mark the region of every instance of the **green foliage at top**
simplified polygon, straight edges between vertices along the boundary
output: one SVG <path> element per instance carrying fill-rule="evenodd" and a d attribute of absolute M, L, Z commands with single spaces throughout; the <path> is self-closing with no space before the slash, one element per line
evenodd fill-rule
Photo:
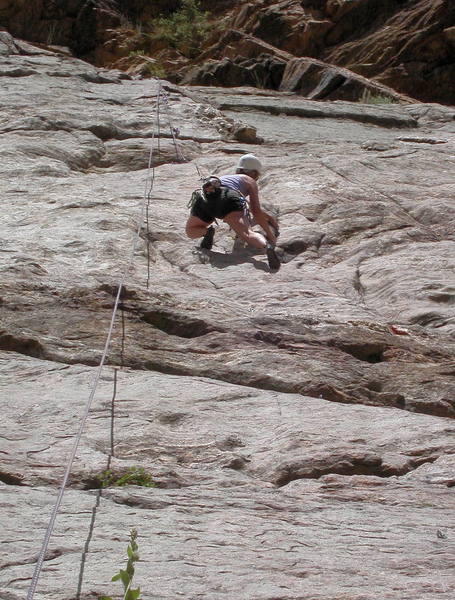
<path fill-rule="evenodd" d="M 198 0 L 182 0 L 180 9 L 166 17 L 160 17 L 153 20 L 151 24 L 152 30 L 151 36 L 152 38 L 163 42 L 176 49 L 189 59 L 199 55 L 201 46 L 208 36 L 210 28 L 208 21 L 208 17 L 209 13 L 201 11 Z"/>
<path fill-rule="evenodd" d="M 364 89 L 362 94 L 359 100 L 361 103 L 378 105 L 381 104 L 390 104 L 397 103 L 397 100 L 389 96 L 378 94 L 373 94 L 370 90 Z"/>
<path fill-rule="evenodd" d="M 158 61 L 151 59 L 145 54 L 143 50 L 134 50 L 129 52 L 128 57 L 132 58 L 137 57 L 143 61 L 142 68 L 143 74 L 147 74 L 153 77 L 163 78 L 167 75 L 163 67 Z"/>
<path fill-rule="evenodd" d="M 121 581 L 124 588 L 124 593 L 123 600 L 140 600 L 141 595 L 140 588 L 133 589 L 132 586 L 134 574 L 135 572 L 134 563 L 139 560 L 138 550 L 138 546 L 136 541 L 137 535 L 136 529 L 132 529 L 130 533 L 130 542 L 127 548 L 127 553 L 128 559 L 126 569 L 120 569 L 119 572 L 112 577 L 111 581 Z M 109 596 L 101 596 L 98 600 L 114 600 Z"/>
<path fill-rule="evenodd" d="M 126 472 L 121 475 L 117 474 L 110 470 L 103 471 L 100 475 L 97 476 L 101 488 L 117 486 L 135 485 L 145 487 L 155 487 L 155 484 L 153 483 L 152 476 L 141 467 L 131 467 Z"/>

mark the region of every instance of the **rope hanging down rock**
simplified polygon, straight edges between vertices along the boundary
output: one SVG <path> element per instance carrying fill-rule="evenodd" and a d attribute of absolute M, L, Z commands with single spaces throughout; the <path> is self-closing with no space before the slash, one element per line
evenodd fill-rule
<path fill-rule="evenodd" d="M 178 140 L 180 133 L 180 129 L 174 126 L 171 117 L 171 113 L 169 105 L 169 99 L 166 93 L 163 93 L 162 96 L 171 134 L 173 141 L 176 154 L 176 157 L 179 162 L 188 162 L 187 158 L 184 154 Z M 193 161 L 200 181 L 202 181 L 206 178 L 202 174 L 200 169 L 196 160 Z"/>
<path fill-rule="evenodd" d="M 153 151 L 155 136 L 155 127 L 152 134 L 151 150 L 150 151 L 148 165 L 148 176 L 146 180 L 144 195 L 146 199 L 145 215 L 146 231 L 147 264 L 147 279 L 146 283 L 147 289 L 149 289 L 150 281 L 150 271 L 151 257 L 150 250 L 151 246 L 150 241 L 150 231 L 149 218 L 150 206 L 155 177 L 155 168 L 153 160 Z M 160 120 L 160 109 L 162 88 L 161 81 L 157 79 L 158 87 L 156 102 L 155 124 L 158 137 L 157 136 L 158 141 L 157 145 L 158 155 L 160 154 L 160 139 L 161 135 Z"/>
<path fill-rule="evenodd" d="M 102 370 L 105 364 L 113 333 L 115 322 L 127 276 L 131 270 L 145 218 L 147 207 L 151 200 L 154 183 L 153 153 L 155 138 L 155 131 L 153 131 L 149 156 L 147 176 L 145 189 L 140 208 L 137 226 L 129 258 L 126 263 L 118 285 L 110 322 L 101 358 L 91 386 L 91 390 L 85 406 L 84 412 L 68 459 L 65 471 L 59 490 L 46 530 L 41 549 L 39 553 L 29 589 L 27 595 L 27 600 L 33 600 L 36 589 L 41 573 L 45 557 L 54 528 L 56 519 L 59 511 L 75 457 L 101 376 Z M 158 82 L 157 115 L 159 115 L 159 109 L 161 90 L 161 82 Z"/>
<path fill-rule="evenodd" d="M 158 157 L 160 153 L 161 121 L 161 103 L 163 103 L 168 123 L 170 134 L 172 138 L 175 151 L 176 161 L 181 163 L 189 161 L 185 156 L 179 143 L 180 129 L 174 125 L 171 116 L 171 112 L 169 104 L 169 98 L 166 92 L 162 88 L 161 80 L 157 79 L 158 88 L 157 97 L 155 121 L 156 130 L 158 135 L 157 150 Z M 155 167 L 153 163 L 153 153 L 150 153 L 148 168 L 151 174 L 150 181 L 147 179 L 145 194 L 147 200 L 145 212 L 147 253 L 147 281 L 146 285 L 148 290 L 150 285 L 151 259 L 151 246 L 150 223 L 149 216 L 150 210 L 151 194 L 155 178 Z M 193 160 L 200 182 L 205 179 L 201 172 L 196 160 Z M 152 135 L 152 142 L 155 136 L 155 128 Z"/>

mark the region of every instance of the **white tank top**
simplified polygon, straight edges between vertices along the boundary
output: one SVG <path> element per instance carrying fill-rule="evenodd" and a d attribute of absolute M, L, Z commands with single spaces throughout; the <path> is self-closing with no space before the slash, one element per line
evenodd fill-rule
<path fill-rule="evenodd" d="M 228 175 L 220 177 L 221 183 L 224 186 L 237 191 L 244 197 L 248 195 L 248 186 L 247 184 L 241 175 L 236 174 L 234 175 Z"/>

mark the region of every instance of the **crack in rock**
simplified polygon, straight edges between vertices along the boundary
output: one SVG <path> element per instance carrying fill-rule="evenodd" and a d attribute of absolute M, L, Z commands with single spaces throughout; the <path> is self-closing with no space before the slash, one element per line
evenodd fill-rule
<path fill-rule="evenodd" d="M 224 330 L 215 327 L 203 320 L 188 316 L 177 312 L 161 310 L 146 311 L 142 315 L 142 320 L 151 325 L 168 334 L 184 338 L 195 338 L 203 336 L 214 331 L 223 332 Z"/>
<path fill-rule="evenodd" d="M 276 486 L 282 487 L 293 481 L 301 479 L 318 479 L 324 475 L 335 474 L 349 476 L 360 475 L 386 478 L 396 476 L 402 476 L 416 469 L 423 464 L 435 462 L 440 456 L 432 456 L 415 460 L 410 460 L 406 465 L 395 467 L 385 464 L 380 456 L 374 455 L 354 455 L 352 456 L 328 456 L 317 460 L 303 459 L 290 461 L 278 467 L 273 479 Z"/>
<path fill-rule="evenodd" d="M 0 481 L 7 485 L 16 486 L 21 486 L 25 485 L 23 482 L 23 477 L 19 475 L 19 476 L 11 473 L 3 472 L 5 471 L 0 471 Z"/>

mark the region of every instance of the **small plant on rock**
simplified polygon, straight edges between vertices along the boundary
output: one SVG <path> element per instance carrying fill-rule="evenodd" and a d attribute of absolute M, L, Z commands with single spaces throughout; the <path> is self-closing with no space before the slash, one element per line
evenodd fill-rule
<path fill-rule="evenodd" d="M 139 66 L 141 66 L 141 74 L 146 75 L 153 77 L 163 78 L 166 77 L 166 72 L 164 68 L 160 62 L 148 56 L 141 50 L 129 51 L 128 58 L 132 59 L 136 59 Z"/>
<path fill-rule="evenodd" d="M 139 560 L 138 547 L 136 540 L 137 536 L 137 529 L 132 529 L 130 533 L 130 542 L 127 548 L 128 561 L 125 569 L 120 569 L 119 572 L 112 577 L 111 581 L 115 582 L 120 580 L 123 584 L 124 590 L 123 600 L 140 600 L 141 595 L 140 588 L 133 589 L 132 586 L 134 574 L 135 572 L 134 563 Z M 109 596 L 100 596 L 98 600 L 114 600 Z"/>
<path fill-rule="evenodd" d="M 375 95 L 370 91 L 372 90 L 364 89 L 362 94 L 359 100 L 361 103 L 378 105 L 381 104 L 392 104 L 397 102 L 393 97 L 387 96 L 379 94 Z"/>
<path fill-rule="evenodd" d="M 151 35 L 152 39 L 161 41 L 176 49 L 188 58 L 193 58 L 199 54 L 201 46 L 208 37 L 210 28 L 208 21 L 208 13 L 200 10 L 199 4 L 198 0 L 182 0 L 181 8 L 169 16 L 156 18 L 150 23 L 153 30 Z"/>
<path fill-rule="evenodd" d="M 101 488 L 113 487 L 115 486 L 120 487 L 128 485 L 135 485 L 145 487 L 155 487 L 155 484 L 153 483 L 152 476 L 141 467 L 132 467 L 122 474 L 115 473 L 111 470 L 104 471 L 99 475 L 96 478 L 99 482 Z"/>

